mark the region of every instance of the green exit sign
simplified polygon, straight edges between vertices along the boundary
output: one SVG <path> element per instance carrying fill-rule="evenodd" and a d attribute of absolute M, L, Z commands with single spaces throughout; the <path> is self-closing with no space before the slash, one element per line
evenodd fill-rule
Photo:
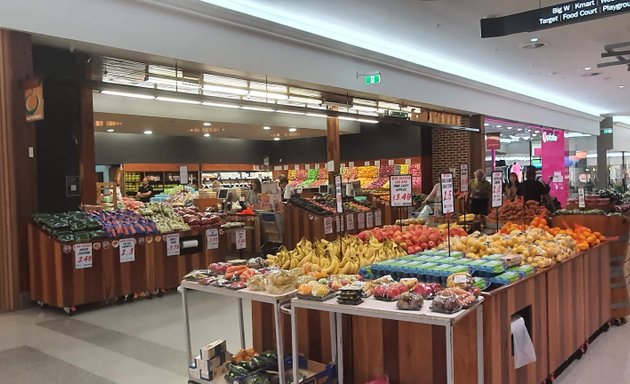
<path fill-rule="evenodd" d="M 601 134 L 605 134 L 604 135 L 608 134 L 612 134 L 613 132 L 613 128 L 604 128 L 602 129 L 601 130 Z"/>
<path fill-rule="evenodd" d="M 364 81 L 365 85 L 379 84 L 381 81 L 381 75 L 379 74 L 371 74 L 367 75 L 364 75 Z"/>

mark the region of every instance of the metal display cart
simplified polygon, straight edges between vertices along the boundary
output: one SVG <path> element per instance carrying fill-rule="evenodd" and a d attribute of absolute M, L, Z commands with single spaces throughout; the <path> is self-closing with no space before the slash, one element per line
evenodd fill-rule
<path fill-rule="evenodd" d="M 186 281 L 182 281 L 178 290 L 181 294 L 185 321 L 186 349 L 188 362 L 189 367 L 193 362 L 188 305 L 187 298 L 187 290 L 192 290 L 212 294 L 224 296 L 233 297 L 238 300 L 238 312 L 241 348 L 246 349 L 244 325 L 243 306 L 243 299 L 265 303 L 272 304 L 274 308 L 275 334 L 278 359 L 278 365 L 280 380 L 280 384 L 286 384 L 284 360 L 283 339 L 283 334 L 281 326 L 281 305 L 290 301 L 296 296 L 296 291 L 294 290 L 278 295 L 271 294 L 263 291 L 252 291 L 247 288 L 240 290 L 235 290 L 218 287 L 201 285 L 195 282 Z"/>
<path fill-rule="evenodd" d="M 429 309 L 431 302 L 427 300 L 420 311 L 403 311 L 395 309 L 395 303 L 379 301 L 370 296 L 361 304 L 355 306 L 340 304 L 334 299 L 323 302 L 294 298 L 291 302 L 291 328 L 293 361 L 298 358 L 298 343 L 297 320 L 296 312 L 299 308 L 329 312 L 331 314 L 331 338 L 336 339 L 331 345 L 333 360 L 337 365 L 338 384 L 344 384 L 343 355 L 343 337 L 342 314 L 360 316 L 440 326 L 445 327 L 446 341 L 446 362 L 447 384 L 453 384 L 455 379 L 454 371 L 453 326 L 457 321 L 467 316 L 471 311 L 476 311 L 477 321 L 477 359 L 478 383 L 482 384 L 484 380 L 483 335 L 483 321 L 482 298 L 470 308 L 453 314 L 445 314 L 433 312 Z M 293 366 L 293 382 L 298 382 L 298 368 Z"/>

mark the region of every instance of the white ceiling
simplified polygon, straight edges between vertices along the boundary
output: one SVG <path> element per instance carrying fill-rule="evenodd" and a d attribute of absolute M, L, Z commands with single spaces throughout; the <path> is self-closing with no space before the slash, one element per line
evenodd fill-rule
<path fill-rule="evenodd" d="M 432 1 L 410 0 L 345 0 L 296 1 L 292 0 L 201 0 L 208 3 L 353 45 L 482 82 L 539 99 L 592 114 L 630 115 L 630 73 L 624 65 L 597 70 L 604 45 L 630 41 L 630 13 L 528 34 L 519 34 L 500 38 L 480 39 L 479 20 L 484 17 L 505 15 L 534 9 L 539 6 L 539 0 L 446 0 Z M 534 50 L 518 48 L 534 36 L 547 43 L 546 47 Z M 584 77 L 588 72 L 601 72 L 600 76 Z M 560 2 L 542 1 L 542 6 L 549 6 Z M 584 67 L 592 67 L 592 71 L 585 71 Z"/>

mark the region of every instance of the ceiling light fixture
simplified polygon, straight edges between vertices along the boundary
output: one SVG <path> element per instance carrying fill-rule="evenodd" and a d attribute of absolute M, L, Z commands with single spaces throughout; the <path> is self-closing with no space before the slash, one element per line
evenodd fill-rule
<path fill-rule="evenodd" d="M 221 93 L 237 95 L 245 96 L 249 93 L 247 90 L 236 88 L 222 86 L 210 85 L 204 85 L 202 90 L 207 91 Z"/>
<path fill-rule="evenodd" d="M 620 90 L 621 89 L 625 88 L 625 85 L 619 85 Z"/>
<path fill-rule="evenodd" d="M 533 131 L 537 134 L 541 132 L 538 130 Z"/>
<path fill-rule="evenodd" d="M 305 115 L 305 113 L 304 112 L 300 112 L 285 110 L 276 110 L 277 113 L 289 114 L 298 115 Z"/>
<path fill-rule="evenodd" d="M 539 41 L 539 38 L 537 37 L 532 37 L 531 39 L 530 37 L 530 42 L 533 43 L 535 43 Z"/>
<path fill-rule="evenodd" d="M 327 118 L 328 116 L 324 114 L 310 113 L 306 113 L 306 116 L 313 117 Z"/>
<path fill-rule="evenodd" d="M 145 130 L 143 133 L 146 135 L 151 135 L 154 133 L 150 130 Z"/>
<path fill-rule="evenodd" d="M 585 67 L 584 70 L 587 71 L 591 70 L 593 68 L 589 67 Z"/>
<path fill-rule="evenodd" d="M 188 99 L 174 98 L 168 97 L 162 97 L 160 96 L 155 99 L 159 101 L 170 102 L 178 103 L 191 104 L 198 104 L 196 105 L 203 104 L 199 101 Z"/>
<path fill-rule="evenodd" d="M 208 127 L 212 126 L 212 123 L 208 122 L 204 122 L 203 125 L 204 127 Z"/>
<path fill-rule="evenodd" d="M 123 92 L 104 90 L 105 91 L 101 91 L 101 94 L 126 97 L 142 99 L 151 100 L 155 99 L 155 97 L 150 95 L 131 93 L 127 92 Z"/>
<path fill-rule="evenodd" d="M 344 116 L 338 116 L 339 120 L 354 121 L 358 121 L 358 119 L 356 118 Z"/>
<path fill-rule="evenodd" d="M 263 126 L 263 130 L 271 130 L 271 127 L 269 126 Z"/>
<path fill-rule="evenodd" d="M 115 130 L 110 128 L 111 129 L 107 129 L 107 132 L 111 133 L 115 132 Z"/>
<path fill-rule="evenodd" d="M 513 128 L 510 126 L 506 128 L 509 130 L 510 130 Z"/>
<path fill-rule="evenodd" d="M 246 106 L 242 106 L 239 108 L 246 110 L 256 111 L 265 112 L 274 112 L 275 110 L 270 108 L 258 107 Z"/>
<path fill-rule="evenodd" d="M 496 125 L 497 128 L 502 128 L 502 125 Z"/>
<path fill-rule="evenodd" d="M 358 122 L 366 123 L 371 124 L 378 124 L 379 122 L 378 120 L 364 119 L 357 119 Z"/>
<path fill-rule="evenodd" d="M 206 106 L 223 108 L 238 109 L 239 107 L 238 105 L 232 104 L 219 103 L 207 102 L 203 102 L 202 105 Z"/>
<path fill-rule="evenodd" d="M 490 123 L 484 123 L 484 125 L 485 127 L 490 126 Z"/>
<path fill-rule="evenodd" d="M 204 135 L 203 136 L 207 138 L 210 137 L 210 133 L 204 133 Z"/>
<path fill-rule="evenodd" d="M 288 131 L 291 132 L 295 132 L 298 130 L 295 128 L 289 128 Z"/>
<path fill-rule="evenodd" d="M 273 140 L 276 141 L 280 141 L 280 138 L 278 137 L 274 137 Z"/>
<path fill-rule="evenodd" d="M 522 128 L 517 128 L 517 132 L 518 130 L 519 132 L 523 130 Z"/>
<path fill-rule="evenodd" d="M 258 97 L 266 99 L 283 100 L 287 100 L 289 98 L 287 95 L 275 93 L 260 91 L 249 91 L 249 96 L 256 97 Z"/>

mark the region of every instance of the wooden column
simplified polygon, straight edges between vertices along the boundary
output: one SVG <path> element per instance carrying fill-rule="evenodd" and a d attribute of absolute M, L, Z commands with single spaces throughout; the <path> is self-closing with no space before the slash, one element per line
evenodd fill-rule
<path fill-rule="evenodd" d="M 20 293 L 28 291 L 28 271 L 27 224 L 32 213 L 36 210 L 37 194 L 36 168 L 34 159 L 29 157 L 29 147 L 35 148 L 35 133 L 34 124 L 26 122 L 23 83 L 33 77 L 31 40 L 30 35 L 0 29 L 0 312 L 21 308 Z"/>
<path fill-rule="evenodd" d="M 473 115 L 470 120 L 470 127 L 480 129 L 479 133 L 471 133 L 470 138 L 470 165 L 469 169 L 473 170 L 480 169 L 485 169 L 485 161 L 486 149 L 484 137 L 485 133 L 484 123 L 485 121 L 485 117 L 481 115 Z"/>
<path fill-rule="evenodd" d="M 339 119 L 336 117 L 327 117 L 327 161 L 334 161 L 335 169 L 333 175 L 329 175 L 329 183 L 334 185 L 334 174 L 338 174 L 340 170 L 340 140 Z"/>

